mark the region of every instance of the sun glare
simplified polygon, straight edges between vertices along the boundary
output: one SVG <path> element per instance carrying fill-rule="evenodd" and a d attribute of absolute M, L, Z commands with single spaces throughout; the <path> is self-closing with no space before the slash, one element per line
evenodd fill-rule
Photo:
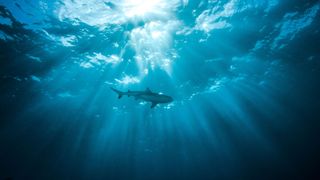
<path fill-rule="evenodd" d="M 149 15 L 155 14 L 155 12 L 157 12 L 159 8 L 163 8 L 164 2 L 161 0 L 147 0 L 149 1 L 141 0 L 125 0 L 123 3 L 123 8 L 125 16 L 129 18 L 144 18 L 148 16 Z"/>

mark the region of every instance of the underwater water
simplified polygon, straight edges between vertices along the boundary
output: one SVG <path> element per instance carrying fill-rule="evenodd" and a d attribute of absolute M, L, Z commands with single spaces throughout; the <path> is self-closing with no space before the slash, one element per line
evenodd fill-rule
<path fill-rule="evenodd" d="M 202 180 L 225 179 L 318 179 L 320 163 L 320 41 L 320 1 L 313 0 L 144 0 L 0 0 L 0 175 L 0 179 L 86 179 L 135 180 L 196 179 Z M 174 101 L 157 105 L 151 109 L 151 104 L 136 97 L 123 96 L 120 100 L 111 87 L 124 92 L 129 90 L 144 93 L 146 89 L 172 97 Z"/>

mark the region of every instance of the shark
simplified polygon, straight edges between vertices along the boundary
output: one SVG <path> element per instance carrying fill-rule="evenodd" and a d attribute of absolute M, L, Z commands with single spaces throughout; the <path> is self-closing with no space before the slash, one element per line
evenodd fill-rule
<path fill-rule="evenodd" d="M 131 91 L 129 90 L 126 92 L 121 91 L 111 87 L 111 90 L 117 93 L 118 95 L 118 99 L 119 99 L 123 96 L 127 95 L 129 97 L 131 96 L 135 98 L 135 100 L 141 100 L 149 102 L 151 102 L 151 104 L 150 108 L 154 108 L 157 104 L 169 103 L 173 101 L 173 98 L 167 95 L 162 94 L 153 92 L 148 88 L 147 87 L 145 91 Z"/>

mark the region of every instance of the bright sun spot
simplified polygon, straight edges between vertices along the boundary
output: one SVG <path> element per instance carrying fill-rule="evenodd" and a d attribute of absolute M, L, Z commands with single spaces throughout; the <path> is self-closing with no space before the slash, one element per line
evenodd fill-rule
<path fill-rule="evenodd" d="M 149 14 L 151 14 L 156 11 L 156 10 L 163 2 L 160 0 L 147 0 L 149 1 L 141 0 L 125 0 L 123 4 L 124 11 L 125 15 L 126 16 L 130 18 L 139 17 L 144 17 Z"/>

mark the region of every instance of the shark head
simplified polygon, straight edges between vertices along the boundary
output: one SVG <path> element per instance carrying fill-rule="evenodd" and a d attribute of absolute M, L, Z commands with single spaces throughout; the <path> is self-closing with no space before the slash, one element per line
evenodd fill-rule
<path fill-rule="evenodd" d="M 163 103 L 169 103 L 173 101 L 173 98 L 169 96 L 163 95 L 162 100 Z"/>

